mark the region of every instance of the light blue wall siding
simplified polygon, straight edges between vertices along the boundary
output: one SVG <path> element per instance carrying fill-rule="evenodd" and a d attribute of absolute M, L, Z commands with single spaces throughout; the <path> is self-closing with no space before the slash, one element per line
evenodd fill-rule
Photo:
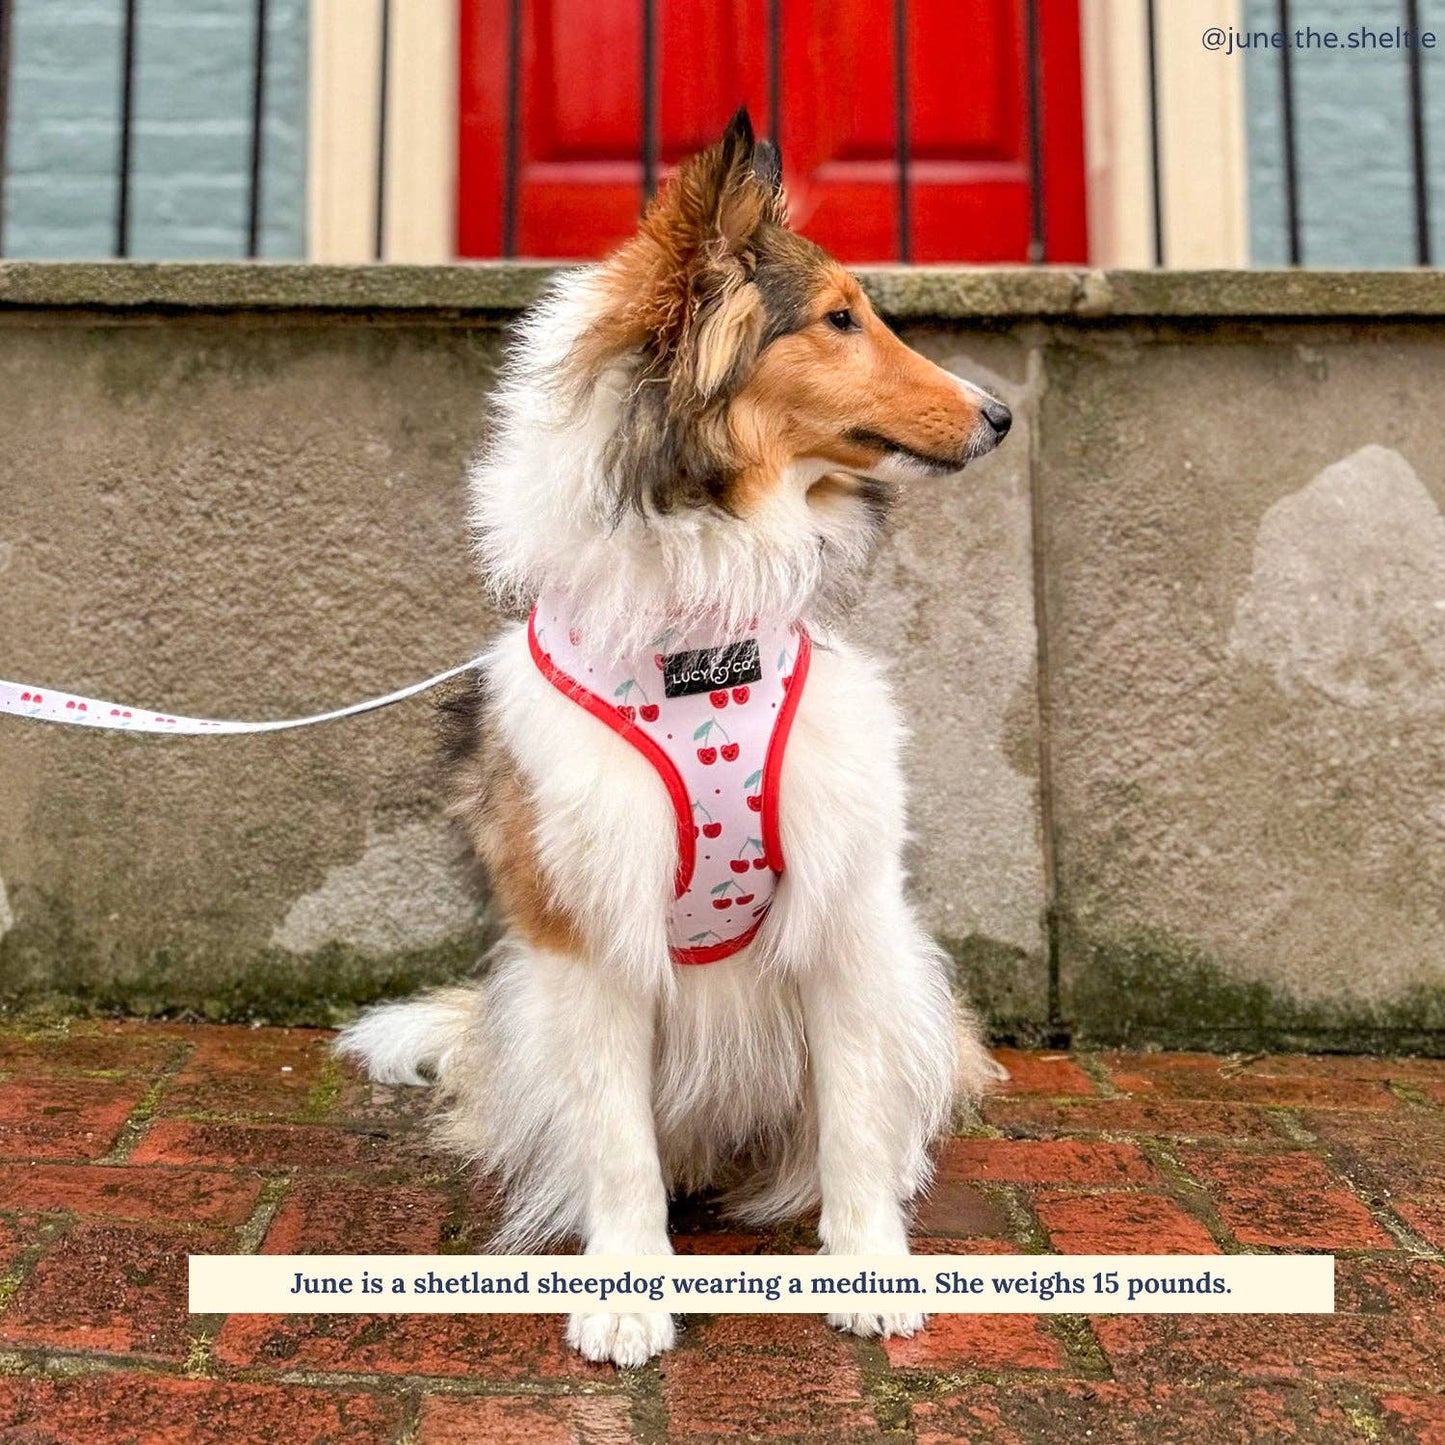
<path fill-rule="evenodd" d="M 135 257 L 205 259 L 244 255 L 247 225 L 255 0 L 139 0 L 132 150 L 130 253 Z M 3 243 L 6 256 L 66 258 L 107 256 L 115 249 L 123 0 L 15 0 L 9 148 Z M 306 0 L 269 0 L 261 253 L 272 258 L 304 255 L 306 116 Z"/>
<path fill-rule="evenodd" d="M 1324 266 L 1413 266 L 1416 254 L 1407 58 L 1402 50 L 1296 50 L 1291 54 L 1303 261 Z M 1279 51 L 1251 51 L 1245 56 L 1251 259 L 1258 265 L 1281 265 L 1288 261 Z M 1440 36 L 1437 50 L 1422 53 L 1435 259 L 1445 253 L 1445 2 L 1421 0 L 1421 25 Z M 1290 7 L 1291 25 L 1346 33 L 1363 25 L 1379 29 L 1404 24 L 1404 5 L 1373 0 L 1296 0 Z M 1278 7 L 1274 0 L 1244 0 L 1244 23 L 1250 31 L 1276 31 Z"/>

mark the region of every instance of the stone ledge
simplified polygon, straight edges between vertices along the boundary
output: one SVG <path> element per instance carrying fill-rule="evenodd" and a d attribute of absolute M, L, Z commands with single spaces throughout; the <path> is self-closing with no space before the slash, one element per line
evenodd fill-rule
<path fill-rule="evenodd" d="M 1434 271 L 1223 270 L 1219 271 L 1102 271 L 1049 267 L 894 267 L 860 268 L 859 275 L 882 312 L 898 318 L 943 320 L 1247 318 L 1408 318 L 1445 316 L 1445 277 Z M 504 318 L 535 301 L 558 266 L 532 262 L 478 263 L 431 266 L 238 263 L 34 262 L 0 262 L 0 308 L 130 311 L 282 311 L 458 313 Z"/>

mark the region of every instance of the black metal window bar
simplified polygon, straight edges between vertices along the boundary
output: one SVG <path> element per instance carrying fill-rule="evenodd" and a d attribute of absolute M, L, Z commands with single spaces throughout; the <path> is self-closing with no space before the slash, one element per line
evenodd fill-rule
<path fill-rule="evenodd" d="M 1048 213 L 1042 115 L 1048 97 L 1043 83 L 1039 0 L 1021 0 L 1030 203 L 1029 260 L 1046 261 Z M 510 258 L 517 250 L 522 125 L 524 0 L 508 0 L 506 35 L 498 38 L 505 65 L 506 116 L 503 149 L 502 253 Z M 137 41 L 140 0 L 118 0 L 122 23 L 113 255 L 126 258 L 131 251 Z M 907 263 L 913 259 L 913 157 L 910 125 L 908 0 L 892 0 L 898 257 Z M 258 257 L 262 239 L 268 0 L 254 0 L 245 256 Z M 1434 262 L 1423 69 L 1420 49 L 1414 45 L 1406 50 L 1415 260 L 1422 266 Z M 640 90 L 640 198 L 644 205 L 656 190 L 660 168 L 658 0 L 641 0 Z M 1305 263 L 1293 55 L 1288 45 L 1278 51 L 1283 193 L 1287 257 L 1291 266 Z M 1165 189 L 1160 140 L 1161 95 L 1158 48 L 1157 0 L 1141 0 L 1146 39 L 1154 263 L 1166 265 Z M 384 251 L 386 216 L 387 132 L 390 101 L 390 0 L 380 0 L 374 255 L 380 260 Z M 0 0 L 0 256 L 5 253 L 6 188 L 15 0 Z M 779 140 L 784 71 L 784 0 L 765 0 L 769 126 Z M 1419 34 L 1420 0 L 1401 0 L 1403 25 Z M 1287 34 L 1292 30 L 1291 0 L 1276 0 L 1276 27 Z"/>

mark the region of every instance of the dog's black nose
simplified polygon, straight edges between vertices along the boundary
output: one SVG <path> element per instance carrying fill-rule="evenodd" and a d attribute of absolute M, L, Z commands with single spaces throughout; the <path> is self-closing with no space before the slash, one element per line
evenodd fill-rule
<path fill-rule="evenodd" d="M 1011 427 L 1012 417 L 1010 409 L 1000 401 L 990 399 L 982 408 L 983 416 L 1000 441 L 1007 435 Z"/>

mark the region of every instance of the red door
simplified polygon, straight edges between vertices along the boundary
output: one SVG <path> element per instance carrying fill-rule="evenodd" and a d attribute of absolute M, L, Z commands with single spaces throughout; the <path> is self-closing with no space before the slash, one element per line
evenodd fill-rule
<path fill-rule="evenodd" d="M 643 0 L 461 0 L 459 255 L 485 257 L 512 254 L 561 258 L 599 256 L 632 232 L 642 197 Z M 780 138 L 794 224 L 846 261 L 902 259 L 894 2 L 874 0 L 774 0 L 780 17 L 779 123 L 769 114 L 769 0 L 654 0 L 659 174 L 718 135 L 738 101 L 747 101 L 758 131 Z M 1028 112 L 1026 0 L 907 0 L 905 30 L 908 155 L 906 173 L 908 260 L 1018 263 L 1030 259 L 1034 225 Z M 1077 0 L 1037 0 L 1042 260 L 1081 263 L 1087 255 Z M 519 16 L 515 141 L 508 143 L 510 20 Z M 509 149 L 516 162 L 509 208 Z"/>

